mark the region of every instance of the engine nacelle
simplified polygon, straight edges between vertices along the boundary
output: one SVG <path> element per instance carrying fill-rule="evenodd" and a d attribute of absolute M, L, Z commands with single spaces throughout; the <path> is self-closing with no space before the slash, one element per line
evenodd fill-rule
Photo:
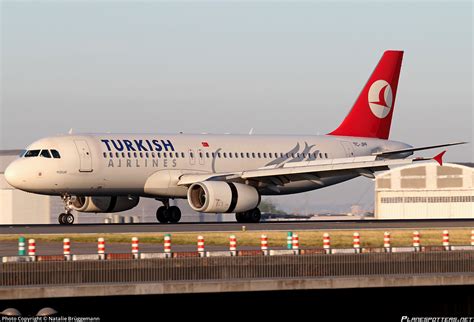
<path fill-rule="evenodd" d="M 260 196 L 257 190 L 253 187 L 248 185 L 237 183 L 218 181 L 205 181 L 192 184 L 189 188 L 187 194 L 188 202 L 192 209 L 199 212 L 212 213 L 223 213 L 244 212 L 256 208 L 260 202 Z"/>
<path fill-rule="evenodd" d="M 80 212 L 101 213 L 109 213 L 125 211 L 133 208 L 138 205 L 139 200 L 139 196 L 133 196 L 129 197 L 123 196 L 99 197 L 79 196 L 75 198 L 72 204 L 73 208 L 74 209 Z"/>

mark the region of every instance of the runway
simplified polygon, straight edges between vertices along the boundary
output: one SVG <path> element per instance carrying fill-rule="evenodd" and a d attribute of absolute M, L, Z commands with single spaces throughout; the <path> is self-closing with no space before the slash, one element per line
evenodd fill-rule
<path fill-rule="evenodd" d="M 63 225 L 56 224 L 44 225 L 0 225 L 0 235 L 13 234 L 70 234 L 93 233 L 154 233 L 177 232 L 218 232 L 241 231 L 244 229 L 247 231 L 285 231 L 308 230 L 359 230 L 382 229 L 436 229 L 459 228 L 474 228 L 474 219 L 449 220 L 447 219 L 433 219 L 429 220 L 361 220 L 347 221 L 287 221 L 265 222 L 254 224 L 245 224 L 228 222 L 224 223 L 189 223 L 167 224 L 150 223 L 128 224 L 85 224 Z"/>

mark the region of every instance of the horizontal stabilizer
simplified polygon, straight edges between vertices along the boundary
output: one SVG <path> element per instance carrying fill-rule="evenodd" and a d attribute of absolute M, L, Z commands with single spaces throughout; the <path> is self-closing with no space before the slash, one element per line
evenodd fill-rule
<path fill-rule="evenodd" d="M 385 156 L 402 153 L 419 151 L 443 147 L 458 145 L 465 144 L 469 142 L 453 142 L 455 143 L 450 143 L 446 144 L 429 146 L 420 147 L 405 149 L 386 151 L 373 153 L 372 155 L 379 156 Z"/>

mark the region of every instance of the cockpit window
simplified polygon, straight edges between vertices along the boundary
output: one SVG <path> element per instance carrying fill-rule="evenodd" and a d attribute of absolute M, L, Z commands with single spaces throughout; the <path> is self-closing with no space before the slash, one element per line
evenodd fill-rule
<path fill-rule="evenodd" d="M 50 154 L 49 150 L 41 150 L 40 156 L 47 158 L 51 158 L 51 154 Z"/>
<path fill-rule="evenodd" d="M 40 152 L 40 150 L 30 150 L 26 152 L 24 156 L 25 157 L 35 157 L 39 156 Z"/>
<path fill-rule="evenodd" d="M 53 157 L 54 158 L 61 158 L 61 157 L 58 151 L 56 150 L 50 150 Z"/>

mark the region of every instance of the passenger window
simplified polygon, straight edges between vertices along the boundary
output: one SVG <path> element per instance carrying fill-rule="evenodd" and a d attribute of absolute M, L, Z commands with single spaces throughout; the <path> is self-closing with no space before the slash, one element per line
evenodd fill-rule
<path fill-rule="evenodd" d="M 271 151 L 268 155 L 269 158 L 272 158 L 272 154 Z"/>
<path fill-rule="evenodd" d="M 41 150 L 41 154 L 40 152 L 41 157 L 50 158 L 51 158 L 51 156 L 49 150 Z"/>
<path fill-rule="evenodd" d="M 128 158 L 131 158 L 131 153 L 130 152 L 126 153 L 128 154 Z"/>
<path fill-rule="evenodd" d="M 201 152 L 199 152 L 199 158 L 203 159 L 201 158 L 203 158 L 203 153 Z"/>
<path fill-rule="evenodd" d="M 143 158 L 143 153 L 141 151 L 139 155 L 140 155 L 140 158 Z"/>
<path fill-rule="evenodd" d="M 175 152 L 175 157 L 178 158 L 179 158 L 179 153 L 177 152 Z"/>
<path fill-rule="evenodd" d="M 211 154 L 212 158 L 215 158 L 215 153 L 213 151 Z"/>
<path fill-rule="evenodd" d="M 163 152 L 163 158 L 167 158 L 167 153 L 165 152 Z M 192 158 L 192 155 L 191 156 Z"/>
<path fill-rule="evenodd" d="M 123 159 L 124 157 L 125 159 L 125 152 L 123 152 L 121 154 Z"/>
<path fill-rule="evenodd" d="M 145 154 L 146 158 L 149 158 L 149 153 L 147 151 Z"/>
<path fill-rule="evenodd" d="M 184 158 L 185 158 L 185 156 L 184 152 L 181 152 L 181 157 Z"/>
<path fill-rule="evenodd" d="M 137 154 L 138 153 L 134 152 L 134 158 L 137 158 Z"/>
<path fill-rule="evenodd" d="M 328 158 L 328 154 L 326 153 L 325 152 L 325 157 Z"/>
<path fill-rule="evenodd" d="M 229 155 L 229 158 L 232 158 L 232 153 L 230 151 Z"/>
<path fill-rule="evenodd" d="M 193 158 L 194 158 L 194 156 L 193 152 L 190 152 L 190 157 Z M 164 154 L 166 158 L 166 153 L 164 153 Z"/>
<path fill-rule="evenodd" d="M 255 153 L 252 153 L 252 158 L 255 158 Z"/>
<path fill-rule="evenodd" d="M 109 154 L 110 159 L 111 158 L 113 158 L 113 153 L 111 151 Z"/>
<path fill-rule="evenodd" d="M 247 151 L 246 156 L 248 158 L 250 158 L 250 155 Z"/>
<path fill-rule="evenodd" d="M 244 158 L 244 153 L 242 151 L 240 154 L 241 158 Z"/>
<path fill-rule="evenodd" d="M 261 158 L 261 153 L 257 153 L 258 158 Z"/>
<path fill-rule="evenodd" d="M 283 158 L 284 154 L 282 153 L 280 153 L 280 157 Z"/>
<path fill-rule="evenodd" d="M 118 159 L 119 157 L 119 153 L 117 151 L 116 154 L 115 154 Z"/>
<path fill-rule="evenodd" d="M 26 152 L 24 157 L 35 157 L 39 156 L 40 150 L 30 150 Z"/>
<path fill-rule="evenodd" d="M 225 158 L 227 157 L 227 156 L 225 151 L 223 154 L 224 159 Z"/>
<path fill-rule="evenodd" d="M 58 151 L 53 149 L 52 151 L 51 149 L 51 153 L 53 157 L 54 158 L 60 158 L 60 155 Z M 106 157 L 106 153 L 104 151 L 104 157 Z"/>
<path fill-rule="evenodd" d="M 103 157 L 106 158 L 107 157 L 107 153 L 105 152 L 103 152 Z"/>
<path fill-rule="evenodd" d="M 157 152 L 157 157 L 160 158 L 161 158 L 161 153 L 159 152 Z"/>
<path fill-rule="evenodd" d="M 266 158 L 267 157 L 265 152 L 264 154 L 263 152 L 263 157 Z"/>
<path fill-rule="evenodd" d="M 218 151 L 217 156 L 219 159 L 221 156 L 221 155 Z"/>
<path fill-rule="evenodd" d="M 235 158 L 238 158 L 239 156 L 239 154 L 237 153 L 235 153 Z"/>
<path fill-rule="evenodd" d="M 155 157 L 155 153 L 153 152 L 152 151 L 151 155 L 154 160 Z"/>
<path fill-rule="evenodd" d="M 211 157 L 209 156 L 209 152 L 206 152 L 206 158 L 207 158 Z"/>

